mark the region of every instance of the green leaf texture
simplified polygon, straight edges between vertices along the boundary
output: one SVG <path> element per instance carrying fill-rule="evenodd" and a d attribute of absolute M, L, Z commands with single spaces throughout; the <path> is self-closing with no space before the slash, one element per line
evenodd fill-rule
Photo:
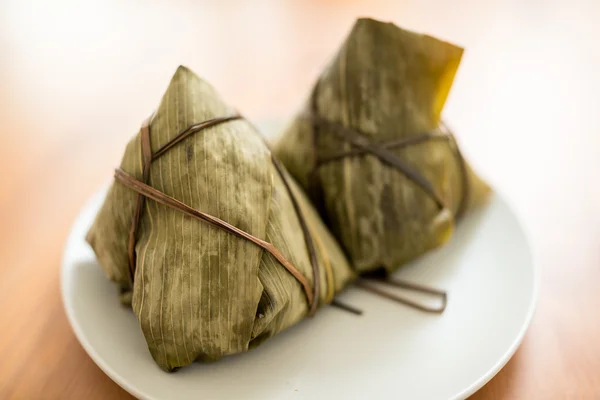
<path fill-rule="evenodd" d="M 139 226 L 136 247 L 137 263 L 133 289 L 129 282 L 127 245 L 137 194 L 115 181 L 87 236 L 107 276 L 121 288 L 123 301 L 131 304 L 147 342 L 151 355 L 162 369 L 169 371 L 197 360 L 207 361 L 246 351 L 304 318 L 308 311 L 306 298 L 300 284 L 274 257 L 251 242 L 150 200 L 146 200 Z M 205 129 L 187 138 L 152 163 L 148 184 L 194 208 L 219 218 L 259 238 L 269 241 L 313 283 L 312 269 L 300 224 L 287 191 L 271 160 L 270 152 L 260 135 L 250 123 L 243 119 L 228 122 Z M 184 67 L 179 67 L 150 123 L 151 148 L 155 151 L 189 125 L 235 113 L 233 109 L 226 105 L 211 86 Z M 331 265 L 333 279 L 329 283 L 325 270 L 321 267 L 320 306 L 328 302 L 328 283 L 339 292 L 355 277 L 343 253 L 298 185 L 291 178 L 292 188 L 316 239 L 323 245 L 318 253 L 319 265 Z M 142 160 L 139 133 L 128 144 L 120 167 L 138 179 L 142 180 Z"/>
<path fill-rule="evenodd" d="M 438 128 L 441 112 L 449 92 L 463 52 L 461 48 L 428 36 L 406 31 L 392 24 L 368 19 L 359 19 L 346 40 L 320 77 L 303 110 L 291 123 L 275 146 L 274 151 L 290 172 L 310 194 L 322 192 L 312 200 L 323 205 L 323 212 L 333 233 L 342 244 L 357 272 L 373 271 L 382 268 L 391 272 L 402 264 L 445 242 L 452 232 L 454 217 L 462 200 L 463 179 L 455 148 L 448 142 L 432 141 L 390 151 L 430 181 L 449 209 L 440 210 L 430 196 L 401 173 L 372 155 L 351 156 L 321 166 L 317 171 L 320 186 L 316 192 L 309 186 L 315 182 L 311 175 L 315 162 L 315 147 L 320 157 L 328 157 L 345 150 L 352 150 L 352 145 L 342 140 L 326 128 L 320 126 L 315 144 L 310 118 L 314 99 L 316 114 L 323 119 L 357 130 L 375 144 L 413 137 Z M 466 208 L 482 203 L 487 196 L 490 188 L 466 165 L 470 195 L 466 199 Z"/>

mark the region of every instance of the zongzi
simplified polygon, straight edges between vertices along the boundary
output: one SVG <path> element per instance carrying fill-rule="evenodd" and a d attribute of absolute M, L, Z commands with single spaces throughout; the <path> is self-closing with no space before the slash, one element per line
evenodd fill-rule
<path fill-rule="evenodd" d="M 145 337 L 151 355 L 161 368 L 170 371 L 198 360 L 214 360 L 223 356 L 246 351 L 314 312 L 318 306 L 326 304 L 355 277 L 341 249 L 295 181 L 272 156 L 267 146 L 254 127 L 223 102 L 211 86 L 183 66 L 175 74 L 156 112 L 129 143 L 106 199 L 87 237 L 106 275 L 119 286 L 123 303 L 131 305 Z"/>
<path fill-rule="evenodd" d="M 318 79 L 303 109 L 283 134 L 274 147 L 275 154 L 305 189 L 344 248 L 356 272 L 392 271 L 402 264 L 445 242 L 450 236 L 456 218 L 469 208 L 484 201 L 490 188 L 478 178 L 463 158 L 454 138 L 441 121 L 440 116 L 463 52 L 461 48 L 426 35 L 406 31 L 392 24 L 368 19 L 359 19 L 334 58 Z"/>

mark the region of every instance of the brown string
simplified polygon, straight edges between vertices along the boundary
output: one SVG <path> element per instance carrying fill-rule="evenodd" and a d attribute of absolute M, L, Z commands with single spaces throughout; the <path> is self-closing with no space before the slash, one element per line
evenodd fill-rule
<path fill-rule="evenodd" d="M 311 109 L 310 120 L 313 130 L 313 142 L 315 162 L 310 177 L 312 186 L 318 186 L 319 179 L 318 168 L 328 163 L 348 157 L 366 154 L 371 154 L 377 157 L 383 162 L 392 166 L 416 184 L 429 195 L 440 209 L 446 208 L 445 203 L 428 180 L 389 150 L 406 147 L 430 141 L 444 140 L 452 142 L 462 176 L 462 192 L 461 199 L 455 216 L 460 217 L 466 207 L 466 200 L 469 192 L 466 169 L 466 165 L 454 137 L 447 127 L 441 123 L 448 133 L 442 134 L 429 132 L 409 138 L 400 139 L 381 144 L 375 144 L 366 139 L 365 135 L 358 131 L 327 120 L 318 115 L 316 101 L 315 88 L 311 97 Z M 440 307 L 430 307 L 413 301 L 402 296 L 392 294 L 365 283 L 365 279 L 357 283 L 358 287 L 376 294 L 425 312 L 440 313 L 445 310 L 447 302 L 447 292 L 405 281 L 377 279 L 382 283 L 399 288 L 440 296 L 441 302 Z M 351 150 L 340 152 L 331 156 L 323 158 L 319 156 L 317 143 L 319 127 L 326 127 L 338 137 L 354 146 Z M 347 309 L 343 304 L 337 306 Z M 317 192 L 313 188 L 313 194 Z"/>
<path fill-rule="evenodd" d="M 297 279 L 302 286 L 306 296 L 309 309 L 309 315 L 313 314 L 318 303 L 319 275 L 316 264 L 316 257 L 312 245 L 311 262 L 315 261 L 313 268 L 315 284 L 312 289 L 306 277 L 272 244 L 254 236 L 218 218 L 194 209 L 156 189 L 146 184 L 149 174 L 150 163 L 159 157 L 182 140 L 194 133 L 211 126 L 241 118 L 240 114 L 224 117 L 216 118 L 193 125 L 185 129 L 153 154 L 151 154 L 149 124 L 150 118 L 142 124 L 141 133 L 141 140 L 143 167 L 142 182 L 119 168 L 115 170 L 115 179 L 130 189 L 138 192 L 138 197 L 130 231 L 128 248 L 130 265 L 129 272 L 132 285 L 135 274 L 136 261 L 135 246 L 138 226 L 145 199 L 147 197 L 157 202 L 194 218 L 211 224 L 244 239 L 249 240 L 273 255 L 285 269 Z M 302 226 L 307 226 L 300 212 L 299 217 Z M 292 201 L 298 213 L 299 209 L 292 193 Z M 287 188 L 291 192 L 285 176 L 282 175 Z M 282 173 L 280 165 L 276 164 L 277 170 Z"/>
<path fill-rule="evenodd" d="M 428 132 L 412 137 L 393 140 L 380 145 L 387 149 L 399 149 L 427 142 L 438 141 L 448 141 L 456 157 L 461 176 L 461 194 L 459 203 L 455 215 L 457 219 L 461 217 L 465 210 L 468 203 L 468 199 L 470 194 L 466 163 L 458 145 L 455 137 L 444 122 L 439 121 L 446 133 Z M 360 148 L 355 148 L 350 150 L 341 152 L 327 157 L 317 159 L 315 171 L 320 167 L 329 163 L 348 157 L 363 155 L 368 154 L 367 150 Z"/>
<path fill-rule="evenodd" d="M 435 140 L 446 141 L 450 139 L 449 135 L 433 133 L 425 133 L 413 137 L 394 140 L 381 144 L 381 146 L 387 149 L 392 149 L 403 148 L 430 141 L 437 141 Z M 366 150 L 357 148 L 351 150 L 340 152 L 331 156 L 318 159 L 317 167 L 348 157 L 361 155 L 369 153 Z"/>
<path fill-rule="evenodd" d="M 440 297 L 441 301 L 440 305 L 436 307 L 427 306 L 416 302 L 407 298 L 387 292 L 376 287 L 368 284 L 360 280 L 356 283 L 358 287 L 394 301 L 414 308 L 425 312 L 436 313 L 442 313 L 445 309 L 447 305 L 447 293 L 442 291 L 425 286 L 405 281 L 386 279 L 378 279 L 372 278 L 370 279 L 386 285 L 413 291 L 434 295 Z"/>
<path fill-rule="evenodd" d="M 272 155 L 272 160 L 275 167 L 282 179 L 289 195 L 299 220 L 311 262 L 314 280 L 313 285 L 314 298 L 317 300 L 313 302 L 312 307 L 310 307 L 308 316 L 312 316 L 316 312 L 318 304 L 318 294 L 320 286 L 320 271 L 315 248 L 314 239 L 298 203 L 295 195 L 291 189 L 287 176 L 284 171 L 284 169 L 279 160 Z M 339 308 L 357 315 L 362 315 L 362 311 L 351 306 L 345 304 L 337 300 L 333 300 L 330 304 Z M 332 284 L 332 282 L 327 283 Z"/>
<path fill-rule="evenodd" d="M 181 132 L 169 141 L 158 150 L 152 155 L 152 160 L 153 162 L 178 143 L 188 137 L 192 134 L 200 131 L 206 128 L 230 121 L 243 118 L 240 114 L 236 114 L 229 116 L 223 117 L 219 117 L 215 118 L 192 125 L 186 128 Z"/>
<path fill-rule="evenodd" d="M 278 160 L 272 155 L 272 161 L 285 186 L 298 218 L 303 234 L 310 259 L 313 275 L 313 297 L 315 300 L 310 304 L 308 316 L 312 316 L 316 312 L 318 305 L 318 301 L 320 285 L 320 271 L 313 239 L 301 209 L 289 183 L 288 178 L 285 173 L 283 168 Z"/>
<path fill-rule="evenodd" d="M 299 220 L 307 248 L 310 258 L 313 271 L 314 280 L 313 287 L 315 299 L 318 299 L 318 291 L 320 287 L 320 271 L 314 243 L 314 239 L 295 196 L 289 184 L 287 175 L 285 174 L 284 169 L 279 160 L 272 155 L 272 159 L 275 167 L 282 179 L 287 190 Z M 362 311 L 351 306 L 334 299 L 330 304 L 341 309 L 357 315 L 362 315 Z M 316 300 L 309 311 L 309 316 L 312 316 L 316 311 L 318 303 Z"/>
<path fill-rule="evenodd" d="M 313 154 L 315 158 L 314 162 L 315 164 L 308 178 L 308 191 L 315 207 L 320 214 L 323 221 L 326 225 L 328 221 L 327 213 L 325 211 L 325 207 L 320 178 L 317 167 L 321 162 L 319 156 L 318 147 L 319 125 L 316 121 L 311 120 Z M 312 115 L 318 115 L 318 105 L 316 99 L 316 94 L 319 88 L 320 81 L 317 81 L 311 93 L 309 106 Z M 351 306 L 343 303 L 335 299 L 330 304 L 334 306 L 357 315 L 362 315 L 362 311 Z"/>
<path fill-rule="evenodd" d="M 313 316 L 318 307 L 320 284 L 320 270 L 313 238 L 307 222 L 289 182 L 289 177 L 286 175 L 285 170 L 281 163 L 274 155 L 267 140 L 263 137 L 264 143 L 271 153 L 271 158 L 274 166 L 278 174 L 282 180 L 289 196 L 299 221 L 303 234 L 313 273 L 313 297 L 315 300 L 309 307 L 308 316 Z M 258 130 L 252 123 L 248 121 L 257 131 Z M 328 282 L 328 284 L 333 284 L 333 282 Z"/>
<path fill-rule="evenodd" d="M 321 126 L 328 127 L 336 136 L 358 148 L 377 157 L 383 162 L 390 165 L 396 169 L 417 185 L 431 197 L 440 209 L 445 208 L 445 203 L 442 198 L 438 195 L 432 184 L 418 172 L 389 150 L 381 145 L 373 143 L 353 129 L 345 127 L 337 123 L 333 123 L 317 115 L 312 114 L 312 120 Z"/>
<path fill-rule="evenodd" d="M 392 153 L 386 151 L 390 149 L 405 148 L 409 146 L 432 141 L 448 141 L 456 157 L 461 176 L 461 196 L 455 215 L 458 219 L 465 211 L 470 193 L 466 163 L 455 138 L 448 126 L 441 120 L 440 124 L 446 133 L 428 132 L 408 138 L 399 139 L 380 144 L 374 144 L 368 141 L 360 131 L 327 121 L 313 113 L 311 119 L 313 126 L 327 126 L 339 137 L 355 146 L 355 148 L 326 157 L 316 157 L 312 175 L 315 182 L 318 177 L 316 170 L 320 167 L 334 161 L 349 157 L 367 154 L 372 154 L 394 167 L 426 191 L 439 206 L 443 209 L 444 203 L 437 195 L 431 184 L 421 175 L 405 164 Z M 385 153 L 389 153 L 382 157 L 381 152 L 382 148 Z M 316 153 L 316 136 L 313 140 Z"/>
<path fill-rule="evenodd" d="M 363 311 L 354 307 L 341 302 L 339 300 L 335 299 L 331 302 L 331 305 L 341 309 L 359 316 L 363 314 Z"/>

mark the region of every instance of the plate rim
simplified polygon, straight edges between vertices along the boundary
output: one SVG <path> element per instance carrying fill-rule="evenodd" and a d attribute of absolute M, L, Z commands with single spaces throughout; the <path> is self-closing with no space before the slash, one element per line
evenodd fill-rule
<path fill-rule="evenodd" d="M 74 238 L 76 226 L 84 212 L 95 202 L 97 197 L 104 195 L 108 192 L 109 184 L 104 184 L 89 197 L 80 208 L 70 227 L 68 235 L 63 248 L 61 259 L 60 284 L 61 298 L 69 324 L 74 332 L 78 341 L 88 355 L 97 366 L 114 382 L 130 394 L 139 399 L 156 399 L 140 391 L 135 386 L 131 385 L 110 367 L 98 353 L 87 339 L 76 317 L 72 304 L 68 301 L 66 293 L 66 287 L 67 271 L 68 267 L 67 262 L 67 253 L 69 245 Z"/>
<path fill-rule="evenodd" d="M 83 213 L 95 202 L 97 197 L 104 196 L 110 186 L 107 182 L 93 193 L 80 208 L 70 227 L 68 235 L 64 245 L 61 258 L 60 283 L 61 298 L 69 324 L 73 330 L 78 341 L 88 355 L 101 370 L 114 382 L 130 394 L 137 398 L 155 400 L 156 398 L 130 384 L 110 367 L 98 353 L 87 339 L 77 319 L 73 308 L 66 295 L 66 285 L 68 265 L 67 260 L 67 251 L 71 242 L 74 238 L 75 228 Z M 493 195 L 499 197 L 507 206 L 514 215 L 523 233 L 525 240 L 530 251 L 533 276 L 533 284 L 531 300 L 529 304 L 526 316 L 517 334 L 508 349 L 490 369 L 473 383 L 451 397 L 451 399 L 464 399 L 474 394 L 498 374 L 501 369 L 507 364 L 519 348 L 532 321 L 538 301 L 540 286 L 540 269 L 536 250 L 531 239 L 531 232 L 520 212 L 510 199 L 493 187 Z"/>
<path fill-rule="evenodd" d="M 533 286 L 531 299 L 527 313 L 518 333 L 511 345 L 497 363 L 493 366 L 478 380 L 463 390 L 452 397 L 452 399 L 465 399 L 474 394 L 496 376 L 500 371 L 510 360 L 519 348 L 530 326 L 534 316 L 538 301 L 540 288 L 540 277 L 541 273 L 536 249 L 532 240 L 532 235 L 529 227 L 526 223 L 519 210 L 512 201 L 494 186 L 490 185 L 494 195 L 502 199 L 514 215 L 522 231 L 530 251 L 533 276 Z"/>

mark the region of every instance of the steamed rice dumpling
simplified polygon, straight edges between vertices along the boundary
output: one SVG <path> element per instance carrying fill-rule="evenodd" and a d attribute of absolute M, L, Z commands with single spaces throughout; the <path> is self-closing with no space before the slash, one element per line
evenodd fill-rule
<path fill-rule="evenodd" d="M 129 143 L 106 199 L 87 236 L 106 275 L 119 286 L 123 303 L 131 305 L 145 337 L 151 355 L 161 368 L 170 371 L 198 360 L 214 360 L 226 355 L 244 352 L 314 312 L 318 306 L 326 304 L 353 279 L 353 273 L 342 251 L 296 183 L 274 159 L 265 143 L 254 127 L 223 102 L 211 86 L 183 66 L 175 74 L 156 112 Z"/>
<path fill-rule="evenodd" d="M 489 191 L 488 186 L 478 178 L 463 158 L 453 136 L 442 124 L 440 116 L 463 52 L 461 48 L 426 35 L 406 31 L 392 24 L 368 19 L 359 19 L 343 45 L 318 80 L 302 111 L 294 120 L 274 147 L 275 154 L 308 192 L 334 234 L 342 244 L 356 271 L 392 271 L 400 265 L 445 242 L 451 234 L 455 220 L 466 210 L 484 201 Z"/>

